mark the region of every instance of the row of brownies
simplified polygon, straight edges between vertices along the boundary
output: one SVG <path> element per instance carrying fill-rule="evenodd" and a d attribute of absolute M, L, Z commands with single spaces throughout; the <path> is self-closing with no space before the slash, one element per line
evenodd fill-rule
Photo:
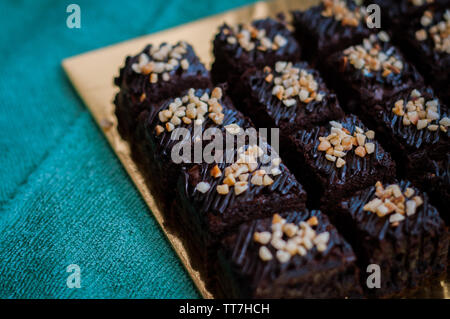
<path fill-rule="evenodd" d="M 445 205 L 448 201 L 448 111 L 416 70 L 391 43 L 389 32 L 374 32 L 364 26 L 365 9 L 349 1 L 323 1 L 320 5 L 303 12 L 293 12 L 296 34 L 291 33 L 283 20 L 266 19 L 231 27 L 224 23 L 214 40 L 215 61 L 210 74 L 187 43 L 149 45 L 138 55 L 127 58 L 115 83 L 120 89 L 115 101 L 119 133 L 130 143 L 134 158 L 168 221 L 184 238 L 208 283 L 219 296 L 241 298 L 331 298 L 374 296 L 397 296 L 445 273 L 447 265 L 448 232 L 442 217 L 448 222 Z M 264 138 L 257 137 L 259 144 L 251 144 L 246 138 L 256 128 L 280 128 L 280 157 Z M 366 285 L 369 264 L 377 264 L 381 270 L 381 288 L 371 289 Z M 199 148 L 203 152 L 215 150 L 213 162 L 195 158 Z M 213 148 L 218 143 L 226 146 L 230 135 L 235 137 L 225 155 Z M 442 214 L 432 205 L 426 192 L 432 193 Z M 215 129 L 211 137 L 203 136 L 209 129 Z M 184 135 L 176 135 L 177 128 L 184 128 Z"/>

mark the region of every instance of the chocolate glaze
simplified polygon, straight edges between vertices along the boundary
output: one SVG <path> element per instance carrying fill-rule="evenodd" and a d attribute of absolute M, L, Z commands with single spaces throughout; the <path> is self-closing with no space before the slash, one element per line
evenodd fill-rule
<path fill-rule="evenodd" d="M 196 55 L 192 47 L 188 44 L 186 48 L 186 53 L 182 55 L 182 59 L 186 59 L 189 63 L 188 70 L 183 70 L 179 65 L 169 72 L 170 77 L 170 81 L 163 81 L 160 75 L 157 83 L 150 83 L 148 75 L 137 73 L 132 69 L 132 65 L 138 61 L 141 53 L 149 54 L 153 45 L 149 44 L 140 53 L 134 56 L 128 56 L 125 61 L 125 65 L 120 69 L 120 73 L 114 82 L 120 89 L 119 93 L 115 96 L 116 114 L 118 121 L 118 126 L 119 132 L 124 139 L 132 139 L 137 125 L 136 120 L 140 113 L 144 110 L 151 108 L 154 104 L 167 98 L 175 96 L 192 87 L 202 88 L 211 87 L 209 73 Z M 145 92 L 145 99 L 141 101 L 141 96 Z"/>
<path fill-rule="evenodd" d="M 319 223 L 315 229 L 318 234 L 327 231 L 331 234 L 327 249 L 322 254 L 314 247 L 304 256 L 295 255 L 286 263 L 282 264 L 275 258 L 267 262 L 261 260 L 258 253 L 261 245 L 253 241 L 253 232 L 271 231 L 271 218 L 262 219 L 243 224 L 222 241 L 219 251 L 219 271 L 217 272 L 218 284 L 225 297 L 232 298 L 342 298 L 346 296 L 357 296 L 362 292 L 358 280 L 358 270 L 355 264 L 355 257 L 351 247 L 338 233 L 334 226 L 330 224 L 328 218 L 319 211 L 294 211 L 286 214 L 282 214 L 288 223 L 299 223 L 308 219 L 312 216 L 317 216 Z M 267 245 L 274 256 L 276 251 L 273 246 Z"/>
<path fill-rule="evenodd" d="M 250 68 L 256 67 L 261 68 L 267 65 L 272 66 L 277 61 L 297 61 L 300 57 L 300 48 L 291 33 L 286 27 L 286 22 L 267 18 L 268 19 L 257 20 L 250 23 L 256 28 L 266 30 L 266 34 L 271 40 L 277 34 L 281 35 L 287 40 L 287 44 L 277 50 L 269 50 L 265 51 L 255 50 L 248 52 L 241 47 L 238 43 L 234 44 L 227 43 L 227 36 L 223 31 L 233 33 L 232 28 L 226 24 L 221 26 L 213 42 L 213 49 L 215 60 L 212 66 L 211 73 L 214 83 L 227 82 L 232 90 L 241 75 Z M 240 24 L 239 30 L 243 27 Z"/>
<path fill-rule="evenodd" d="M 447 262 L 448 240 L 448 234 L 444 223 L 440 217 L 438 211 L 429 202 L 428 196 L 423 193 L 406 181 L 401 181 L 399 185 L 403 193 L 409 186 L 415 190 L 415 194 L 423 198 L 424 202 L 412 216 L 408 216 L 395 227 L 389 222 L 389 216 L 379 217 L 373 213 L 363 210 L 364 205 L 376 197 L 374 186 L 358 192 L 352 196 L 341 200 L 335 207 L 327 209 L 327 213 L 338 229 L 350 243 L 354 249 L 358 259 L 358 263 L 363 271 L 370 264 L 378 264 L 381 268 L 381 289 L 365 289 L 369 295 L 388 297 L 402 293 L 407 289 L 415 288 L 431 276 L 439 276 L 445 272 Z M 361 279 L 365 282 L 367 275 L 363 275 Z"/>
<path fill-rule="evenodd" d="M 359 43 L 364 38 L 369 36 L 372 30 L 367 28 L 365 22 L 361 21 L 356 27 L 347 26 L 343 26 L 340 21 L 335 20 L 334 17 L 324 17 L 321 13 L 324 9 L 323 2 L 318 5 L 310 8 L 304 11 L 292 11 L 293 20 L 293 24 L 295 28 L 295 35 L 299 43 L 303 44 L 302 47 L 302 58 L 311 62 L 314 66 L 321 67 L 319 62 L 334 52 L 342 50 L 351 45 Z M 350 10 L 353 10 L 357 7 L 353 1 L 346 1 Z"/>
<path fill-rule="evenodd" d="M 393 179 L 395 175 L 395 164 L 390 156 L 379 143 L 376 136 L 374 141 L 375 147 L 374 153 L 368 154 L 362 158 L 356 155 L 353 150 L 348 152 L 344 159 L 346 163 L 343 167 L 337 168 L 335 163 L 327 160 L 325 157 L 325 152 L 318 151 L 317 148 L 320 142 L 318 138 L 321 136 L 327 136 L 330 131 L 330 125 L 318 127 L 308 130 L 299 130 L 295 135 L 291 137 L 291 142 L 295 149 L 294 153 L 291 150 L 290 162 L 300 159 L 300 163 L 296 165 L 296 172 L 308 187 L 311 193 L 313 193 L 318 197 L 322 196 L 321 203 L 328 204 L 333 204 L 339 201 L 340 198 L 360 189 L 373 185 L 377 180 L 388 181 Z M 354 115 L 348 115 L 339 121 L 352 135 L 357 125 L 365 131 L 368 130 L 360 120 Z"/>

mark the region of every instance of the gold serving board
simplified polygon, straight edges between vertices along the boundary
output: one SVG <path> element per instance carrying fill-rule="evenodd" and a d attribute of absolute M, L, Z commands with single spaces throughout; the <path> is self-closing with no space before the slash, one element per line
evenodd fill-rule
<path fill-rule="evenodd" d="M 192 267 L 193 263 L 179 234 L 166 227 L 163 214 L 162 214 L 131 157 L 128 144 L 122 140 L 117 130 L 117 121 L 114 114 L 113 99 L 118 90 L 113 84 L 113 79 L 118 75 L 119 69 L 124 63 L 126 56 L 138 54 L 148 43 L 158 44 L 162 42 L 176 43 L 177 41 L 184 40 L 191 44 L 203 63 L 209 67 L 213 61 L 212 50 L 212 41 L 219 25 L 225 22 L 232 24 L 251 21 L 252 20 L 269 16 L 273 17 L 280 12 L 288 13 L 291 9 L 304 9 L 316 4 L 319 0 L 275 0 L 267 2 L 263 1 L 257 3 L 166 30 L 127 41 L 69 58 L 63 60 L 62 65 L 74 87 L 90 111 L 131 178 L 140 192 L 151 211 L 203 297 L 209 299 L 215 298 L 213 293 L 208 290 L 199 272 Z M 450 283 L 442 281 L 432 287 L 423 289 L 417 296 L 421 297 L 450 298 Z"/>

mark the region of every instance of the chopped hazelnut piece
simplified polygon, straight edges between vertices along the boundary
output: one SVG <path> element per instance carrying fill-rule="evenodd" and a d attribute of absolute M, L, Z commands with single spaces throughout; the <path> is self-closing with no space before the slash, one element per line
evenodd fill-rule
<path fill-rule="evenodd" d="M 211 176 L 213 176 L 215 178 L 219 177 L 223 174 L 222 173 L 219 167 L 217 166 L 219 165 L 215 165 L 211 170 Z"/>
<path fill-rule="evenodd" d="M 261 246 L 259 250 L 259 254 L 260 258 L 264 261 L 268 261 L 272 259 L 273 258 L 272 254 L 269 249 L 265 246 Z"/>
<path fill-rule="evenodd" d="M 222 195 L 225 195 L 229 193 L 229 186 L 226 184 L 221 184 L 223 185 L 218 185 L 217 188 L 216 187 L 218 193 Z"/>
<path fill-rule="evenodd" d="M 211 187 L 209 183 L 205 182 L 201 182 L 197 184 L 196 189 L 197 190 L 202 193 L 206 193 L 210 188 Z"/>

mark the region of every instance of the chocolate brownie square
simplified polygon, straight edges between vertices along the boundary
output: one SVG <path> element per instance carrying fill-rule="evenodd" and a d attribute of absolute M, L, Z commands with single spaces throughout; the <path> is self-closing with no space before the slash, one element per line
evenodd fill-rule
<path fill-rule="evenodd" d="M 293 11 L 293 24 L 295 28 L 295 35 L 302 47 L 302 57 L 314 63 L 314 64 L 330 55 L 331 53 L 342 50 L 351 45 L 357 44 L 370 35 L 372 31 L 367 27 L 366 22 L 367 13 L 365 7 L 356 5 L 354 1 L 350 0 L 322 0 L 319 5 L 310 8 L 304 11 Z"/>
<path fill-rule="evenodd" d="M 262 69 L 247 71 L 242 78 L 239 93 L 233 99 L 240 101 L 241 111 L 249 115 L 258 127 L 269 128 L 278 127 L 281 131 L 281 135 L 286 136 L 298 130 L 308 128 L 327 123 L 331 120 L 341 118 L 344 114 L 338 102 L 336 95 L 329 90 L 317 70 L 313 69 L 305 62 L 294 63 L 278 60 L 273 69 L 268 66 Z"/>
<path fill-rule="evenodd" d="M 291 136 L 292 148 L 288 150 L 285 156 L 291 168 L 305 185 L 312 203 L 316 205 L 320 202 L 324 205 L 332 205 L 336 203 L 342 198 L 356 191 L 372 185 L 378 180 L 389 181 L 395 179 L 395 164 L 390 155 L 383 148 L 375 137 L 374 131 L 368 130 L 360 120 L 355 115 L 349 115 L 338 121 L 332 121 L 327 125 L 305 130 L 300 130 Z"/>
<path fill-rule="evenodd" d="M 450 144 L 448 128 L 450 124 L 448 109 L 434 94 L 432 89 L 428 88 L 420 88 L 416 89 L 404 91 L 397 95 L 386 103 L 382 104 L 378 104 L 373 107 L 361 106 L 361 116 L 365 122 L 370 123 L 377 133 L 382 139 L 386 147 L 394 156 L 398 162 L 404 164 L 402 169 L 408 169 L 415 166 L 415 163 L 411 163 L 412 157 L 415 160 L 426 161 L 427 159 L 442 158 L 445 154 L 450 152 Z M 418 158 L 419 154 L 425 155 L 422 159 Z"/>
<path fill-rule="evenodd" d="M 446 212 L 444 208 L 449 201 L 450 185 L 448 181 L 448 156 L 450 152 L 450 142 L 448 128 L 450 124 L 448 109 L 435 95 L 431 88 L 419 88 L 402 92 L 383 104 L 378 104 L 373 107 L 367 107 L 361 104 L 361 118 L 375 130 L 378 137 L 386 148 L 398 163 L 398 173 L 402 176 L 408 178 L 430 195 L 433 204 L 437 206 L 440 210 Z M 449 220 L 443 216 L 444 220 Z"/>
<path fill-rule="evenodd" d="M 399 37 L 399 41 L 403 47 L 405 52 L 418 69 L 425 77 L 428 82 L 433 86 L 436 92 L 448 106 L 450 102 L 450 92 L 449 88 L 450 78 L 450 1 L 445 8 L 438 9 L 432 8 L 427 10 L 420 16 L 412 20 Z"/>
<path fill-rule="evenodd" d="M 432 277 L 438 277 L 444 273 L 447 265 L 448 235 L 445 225 L 436 209 L 429 203 L 428 196 L 412 186 L 410 182 L 402 181 L 395 184 L 387 185 L 377 182 L 375 186 L 368 188 L 340 201 L 337 206 L 327 211 L 332 221 L 353 247 L 358 259 L 358 263 L 362 270 L 366 269 L 368 265 L 374 264 L 380 266 L 380 288 L 365 289 L 370 295 L 387 297 L 396 296 L 410 289 L 418 287 Z"/>
<path fill-rule="evenodd" d="M 245 142 L 243 146 L 237 146 L 236 142 L 231 148 L 226 147 L 232 156 L 226 155 L 224 162 L 218 162 L 209 164 L 204 162 L 185 167 L 178 181 L 176 194 L 174 218 L 180 220 L 184 228 L 190 235 L 200 259 L 205 261 L 204 264 L 211 265 L 209 257 L 214 255 L 219 240 L 228 233 L 244 222 L 273 215 L 274 213 L 305 208 L 306 200 L 306 193 L 272 148 L 261 139 L 258 144 L 252 144 Z M 243 136 L 247 133 L 244 129 L 234 126 L 231 134 Z"/>
<path fill-rule="evenodd" d="M 177 179 L 181 173 L 183 167 L 190 167 L 197 160 L 196 151 L 199 147 L 202 156 L 202 149 L 212 142 L 202 138 L 208 129 L 217 129 L 223 133 L 227 126 L 232 124 L 247 128 L 251 126 L 251 122 L 235 109 L 230 99 L 223 94 L 222 88 L 217 87 L 213 89 L 196 89 L 192 88 L 184 92 L 178 97 L 174 97 L 155 104 L 139 115 L 135 142 L 132 146 L 133 156 L 145 177 L 153 196 L 157 199 L 158 204 L 168 211 L 174 198 L 173 191 L 176 187 Z M 177 134 L 177 129 L 186 129 L 182 134 Z M 185 154 L 181 147 L 187 145 Z M 180 148 L 178 152 L 174 152 L 175 148 Z"/>
<path fill-rule="evenodd" d="M 247 24 L 242 24 L 232 27 L 226 24 L 221 26 L 218 33 L 215 37 L 213 44 L 213 51 L 215 58 L 211 71 L 211 75 L 215 83 L 227 82 L 232 91 L 237 84 L 241 75 L 249 69 L 254 67 L 261 68 L 267 65 L 272 66 L 278 61 L 297 61 L 300 57 L 300 47 L 287 27 L 285 21 L 268 18 L 267 19 L 257 20 Z"/>
<path fill-rule="evenodd" d="M 211 87 L 209 73 L 196 55 L 192 47 L 185 42 L 179 42 L 174 45 L 163 43 L 159 46 L 149 45 L 144 48 L 142 52 L 135 56 L 128 56 L 125 61 L 125 65 L 120 71 L 119 76 L 115 79 L 115 83 L 120 89 L 114 101 L 116 107 L 115 111 L 118 121 L 118 131 L 125 140 L 131 140 L 136 130 L 136 120 L 140 113 L 160 101 L 175 96 L 192 87 L 201 88 Z"/>
<path fill-rule="evenodd" d="M 351 46 L 344 50 L 335 53 L 326 60 L 328 72 L 326 74 L 331 86 L 335 88 L 342 103 L 347 107 L 350 112 L 358 114 L 361 105 L 366 105 L 369 107 L 378 103 L 382 103 L 403 90 L 409 90 L 414 86 L 419 86 L 423 84 L 423 79 L 414 67 L 408 63 L 398 49 L 390 43 L 390 37 L 386 32 L 382 31 L 377 34 L 372 34 L 369 38 L 365 38 L 360 44 Z"/>
<path fill-rule="evenodd" d="M 361 288 L 359 282 L 359 271 L 355 262 L 356 258 L 350 246 L 330 223 L 327 217 L 319 211 L 302 210 L 280 215 L 276 214 L 271 218 L 256 220 L 242 225 L 222 241 L 219 251 L 217 278 L 219 289 L 226 298 L 333 298 L 356 297 L 361 295 Z"/>

